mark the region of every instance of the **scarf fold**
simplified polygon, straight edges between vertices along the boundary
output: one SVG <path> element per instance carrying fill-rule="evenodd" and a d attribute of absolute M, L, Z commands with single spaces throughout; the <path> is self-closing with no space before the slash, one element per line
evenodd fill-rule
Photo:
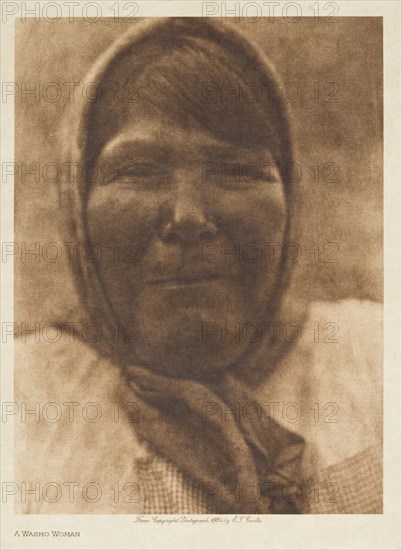
<path fill-rule="evenodd" d="M 304 442 L 301 437 L 285 429 L 268 417 L 262 416 L 252 423 L 244 413 L 244 406 L 259 406 L 245 386 L 231 376 L 216 379 L 208 386 L 190 379 L 175 379 L 161 375 L 139 366 L 131 366 L 126 369 L 127 382 L 141 411 L 139 421 L 135 425 L 136 433 L 159 456 L 174 464 L 191 482 L 195 482 L 202 492 L 202 497 L 212 512 L 233 514 L 238 513 L 262 514 L 273 513 L 301 513 L 300 498 L 303 492 L 301 470 Z"/>

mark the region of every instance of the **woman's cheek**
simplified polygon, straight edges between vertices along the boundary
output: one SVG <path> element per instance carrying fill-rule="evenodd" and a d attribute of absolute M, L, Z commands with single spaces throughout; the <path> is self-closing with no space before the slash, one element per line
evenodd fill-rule
<path fill-rule="evenodd" d="M 221 261 L 228 262 L 236 262 L 239 275 L 239 283 L 249 304 L 249 312 L 250 318 L 253 322 L 259 317 L 261 304 L 265 304 L 270 295 L 279 275 L 278 270 L 285 233 L 287 213 L 285 197 L 282 190 L 279 186 L 275 189 L 270 189 L 265 192 L 249 191 L 247 190 L 223 194 L 217 203 L 221 217 L 221 225 L 227 245 Z"/>
<path fill-rule="evenodd" d="M 118 322 L 123 327 L 132 322 L 135 309 L 135 302 L 141 275 L 141 263 L 148 246 L 157 225 L 157 213 L 154 208 L 150 208 L 150 203 L 141 196 L 136 195 L 133 191 L 129 192 L 114 190 L 110 189 L 100 189 L 93 192 L 88 203 L 87 214 L 90 240 L 98 245 L 101 253 L 98 263 L 99 274 L 116 314 Z"/>
<path fill-rule="evenodd" d="M 88 202 L 87 211 L 88 224 L 91 241 L 103 247 L 109 247 L 127 248 L 130 244 L 132 249 L 136 249 L 139 258 L 144 254 L 148 241 L 157 229 L 158 212 L 153 201 L 143 193 L 138 193 L 132 190 L 118 190 L 111 185 L 98 188 L 92 191 Z"/>
<path fill-rule="evenodd" d="M 215 209 L 217 215 L 220 219 L 220 224 L 226 236 L 232 243 L 245 246 L 251 243 L 255 243 L 259 246 L 264 246 L 264 243 L 275 241 L 282 242 L 285 230 L 287 213 L 285 196 L 282 186 L 277 185 L 264 191 L 256 190 L 225 191 L 215 195 L 215 203 L 210 207 Z"/>

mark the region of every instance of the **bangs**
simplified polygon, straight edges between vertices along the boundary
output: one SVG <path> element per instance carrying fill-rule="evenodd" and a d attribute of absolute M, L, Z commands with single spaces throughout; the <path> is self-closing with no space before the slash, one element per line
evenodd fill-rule
<path fill-rule="evenodd" d="M 250 60 L 239 58 L 215 43 L 198 38 L 186 36 L 180 39 L 143 44 L 117 61 L 104 76 L 102 90 L 108 92 L 111 86 L 115 89 L 135 91 L 135 102 L 116 101 L 116 95 L 104 93 L 94 106 L 89 122 L 89 131 L 97 142 L 101 133 L 103 143 L 109 138 L 104 133 L 113 134 L 135 113 L 151 112 L 152 115 L 191 132 L 199 130 L 209 133 L 216 139 L 247 148 L 270 152 L 277 162 L 280 155 L 280 124 L 275 104 L 267 100 L 267 87 L 270 83 L 262 80 Z M 103 126 L 99 132 L 99 120 Z"/>

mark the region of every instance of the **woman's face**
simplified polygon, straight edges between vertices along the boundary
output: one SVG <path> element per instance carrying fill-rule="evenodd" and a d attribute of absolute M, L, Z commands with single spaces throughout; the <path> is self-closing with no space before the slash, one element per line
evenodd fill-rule
<path fill-rule="evenodd" d="M 262 333 L 261 318 L 276 281 L 286 222 L 286 206 L 283 185 L 266 149 L 249 150 L 243 145 L 230 145 L 197 128 L 184 129 L 141 103 L 117 105 L 119 124 L 108 119 L 111 110 L 95 133 L 106 136 L 96 160 L 97 173 L 88 197 L 87 218 L 90 241 L 98 245 L 101 252 L 98 262 L 99 274 L 125 340 L 124 345 L 134 359 L 160 370 L 181 375 L 191 372 L 193 376 L 221 371 L 236 362 L 257 333 L 254 323 Z"/>

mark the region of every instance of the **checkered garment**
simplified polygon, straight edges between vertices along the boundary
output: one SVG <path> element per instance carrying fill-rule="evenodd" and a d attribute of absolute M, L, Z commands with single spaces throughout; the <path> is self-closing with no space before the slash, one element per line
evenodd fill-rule
<path fill-rule="evenodd" d="M 295 495 L 295 500 L 300 499 L 300 505 L 302 513 L 317 514 L 382 514 L 382 462 L 377 448 L 369 448 L 339 464 L 324 469 L 316 479 L 309 479 L 302 489 L 307 493 Z M 144 514 L 204 514 L 213 513 L 207 506 L 202 489 L 197 484 L 186 479 L 174 465 L 150 453 L 148 457 L 139 459 L 135 465 L 141 490 Z"/>

